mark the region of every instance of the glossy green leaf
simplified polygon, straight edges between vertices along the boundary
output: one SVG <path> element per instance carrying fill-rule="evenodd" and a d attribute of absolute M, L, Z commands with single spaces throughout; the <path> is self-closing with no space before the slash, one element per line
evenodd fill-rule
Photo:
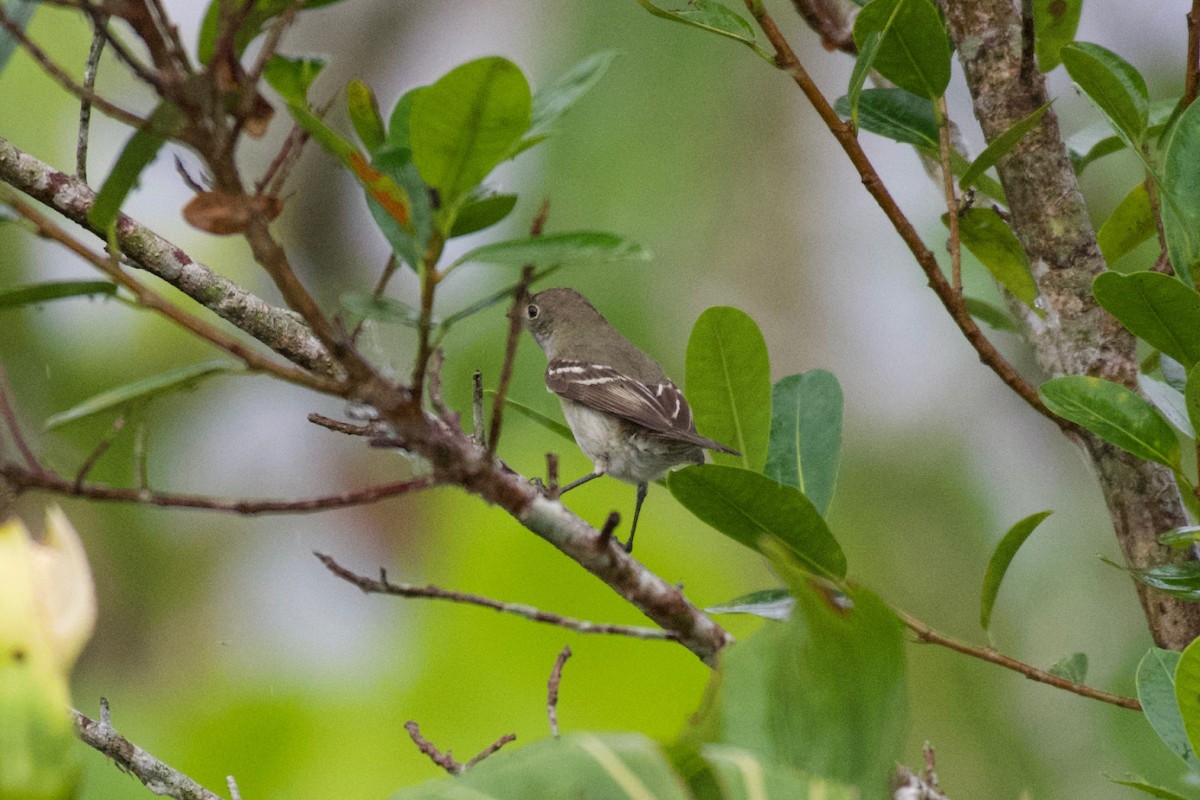
<path fill-rule="evenodd" d="M 1148 124 L 1149 108 L 1148 92 L 1144 79 L 1134 67 L 1113 52 L 1093 43 L 1074 42 L 1061 47 L 1059 52 L 1063 63 L 1071 78 L 1106 117 L 1117 133 L 1136 150 L 1144 140 Z"/>
<path fill-rule="evenodd" d="M 1184 525 L 1159 534 L 1158 541 L 1162 544 L 1178 549 L 1185 549 L 1200 541 L 1200 525 Z"/>
<path fill-rule="evenodd" d="M 1096 160 L 1110 154 L 1126 149 L 1127 145 L 1124 139 L 1114 133 L 1110 124 L 1105 119 L 1087 126 L 1069 137 L 1067 141 L 1069 153 L 1075 170 L 1078 174 Z M 1161 134 L 1177 104 L 1175 100 L 1151 101 L 1148 120 L 1147 138 Z"/>
<path fill-rule="evenodd" d="M 518 142 L 531 125 L 531 94 L 526 78 L 515 64 L 501 57 L 486 57 L 457 67 L 417 94 L 413 100 L 409 121 L 409 138 L 413 160 L 425 182 L 439 191 L 444 205 L 449 206 L 477 185 L 499 164 L 511 156 Z"/>
<path fill-rule="evenodd" d="M 409 151 L 411 159 L 410 125 L 411 113 L 414 102 L 427 87 L 417 87 L 406 92 L 397 102 L 392 111 L 388 121 L 387 142 L 390 147 L 398 150 Z"/>
<path fill-rule="evenodd" d="M 1160 182 L 1162 218 L 1169 257 L 1177 277 L 1191 288 L 1200 274 L 1200 204 L 1196 199 L 1200 194 L 1200 105 L 1192 103 L 1179 117 L 1170 136 L 1163 159 L 1162 178 Z"/>
<path fill-rule="evenodd" d="M 795 600 L 787 589 L 777 588 L 757 591 L 737 597 L 722 604 L 706 608 L 706 613 L 743 613 L 781 621 L 789 618 L 795 605 Z"/>
<path fill-rule="evenodd" d="M 723 653 L 719 674 L 713 677 L 714 697 L 699 723 L 712 739 L 749 750 L 766 760 L 857 788 L 862 798 L 886 797 L 886 781 L 903 753 L 906 729 L 905 645 L 900 624 L 893 613 L 869 590 L 854 585 L 841 595 L 806 578 L 775 543 L 771 554 L 775 570 L 786 576 L 797 606 L 789 622 L 764 626 L 752 636 L 735 644 Z"/>
<path fill-rule="evenodd" d="M 702 313 L 692 328 L 686 354 L 686 392 L 699 432 L 738 451 L 740 456 L 713 452 L 715 463 L 735 465 L 760 472 L 766 463 L 771 427 L 771 389 L 769 360 L 765 341 L 757 325 L 749 315 L 732 307 L 712 307 Z"/>
<path fill-rule="evenodd" d="M 1200 748 L 1200 639 L 1194 641 L 1185 648 L 1180 657 L 1174 673 L 1175 683 L 1175 697 L 1191 751 L 1191 760 L 1185 758 L 1191 766 L 1199 766 L 1196 755 Z M 1199 562 L 1189 562 L 1194 565 L 1200 566 Z"/>
<path fill-rule="evenodd" d="M 252 41 L 264 32 L 269 22 L 287 11 L 295 5 L 294 0 L 255 0 L 250 6 L 241 23 L 232 41 L 234 58 L 239 58 Z M 229 0 L 211 0 L 201 24 L 198 43 L 198 58 L 202 64 L 208 64 L 213 57 L 220 32 L 220 8 L 223 3 L 227 4 Z M 308 10 L 333 4 L 342 0 L 305 0 L 301 10 Z"/>
<path fill-rule="evenodd" d="M 1111 265 L 1145 241 L 1156 235 L 1156 225 L 1145 183 L 1141 183 L 1134 187 L 1118 205 L 1097 231 L 1097 243 L 1107 263 Z"/>
<path fill-rule="evenodd" d="M 1089 662 L 1087 653 L 1077 652 L 1058 661 L 1047 670 L 1051 674 L 1063 678 L 1077 684 L 1085 684 Z"/>
<path fill-rule="evenodd" d="M 1061 63 L 1060 51 L 1063 46 L 1073 41 L 1080 18 L 1082 0 L 1032 0 L 1032 15 L 1034 24 L 1036 53 L 1039 69 L 1044 73 L 1049 72 Z"/>
<path fill-rule="evenodd" d="M 543 137 L 549 134 L 558 120 L 601 80 L 617 56 L 616 51 L 601 51 L 591 55 L 572 67 L 548 86 L 536 92 L 532 100 L 531 124 L 526 138 Z"/>
<path fill-rule="evenodd" d="M 1180 451 L 1178 441 L 1171 427 L 1146 400 L 1124 386 L 1105 380 L 1088 376 L 1064 376 L 1043 382 L 1038 391 L 1041 399 L 1052 412 L 1091 431 L 1101 438 L 1141 458 L 1158 462 L 1173 468 L 1179 468 Z"/>
<path fill-rule="evenodd" d="M 392 247 L 394 253 L 405 263 L 416 270 L 420 268 L 432 232 L 434 211 L 432 207 L 429 188 L 421 179 L 411 160 L 411 153 L 406 150 L 386 146 L 376 152 L 369 167 L 389 180 L 403 192 L 408 201 L 409 225 L 403 225 L 364 187 L 368 208 L 377 226 Z"/>
<path fill-rule="evenodd" d="M 1186 385 L 1188 369 L 1176 360 L 1158 351 L 1158 357 L 1159 367 L 1163 377 L 1167 384 L 1180 391 L 1184 391 Z"/>
<path fill-rule="evenodd" d="M 266 64 L 263 75 L 269 85 L 289 104 L 306 105 L 308 90 L 326 64 L 325 58 L 316 57 L 293 57 L 276 54 Z"/>
<path fill-rule="evenodd" d="M 1194 431 L 1200 432 L 1200 363 L 1189 370 L 1184 390 L 1185 408 Z"/>
<path fill-rule="evenodd" d="M 1189 743 L 1175 694 L 1175 673 L 1181 656 L 1180 652 L 1153 647 L 1148 650 L 1139 663 L 1136 674 L 1136 688 L 1143 715 L 1168 749 L 1193 768 L 1200 768 L 1200 762 Z"/>
<path fill-rule="evenodd" d="M 774 537 L 781 541 L 811 570 L 820 574 L 841 578 L 846 572 L 845 556 L 817 509 L 799 490 L 776 482 L 759 473 L 737 467 L 706 464 L 690 467 L 670 473 L 667 482 L 672 495 L 694 515 L 717 530 L 749 548 L 759 549 L 763 537 Z"/>
<path fill-rule="evenodd" d="M 990 621 L 996 598 L 1001 584 L 1013 559 L 1022 545 L 1033 532 L 1052 512 L 1048 510 L 1030 515 L 1014 524 L 997 545 L 987 565 L 981 591 L 981 608 L 980 617 L 981 627 L 986 631 L 990 626 Z"/>
<path fill-rule="evenodd" d="M 690 0 L 685 8 L 674 10 L 668 10 L 657 6 L 649 0 L 636 0 L 640 6 L 654 16 L 683 24 L 737 41 L 750 47 L 761 55 L 765 55 L 756 44 L 754 28 L 734 11 L 714 0 Z"/>
<path fill-rule="evenodd" d="M 1200 294 L 1173 278 L 1156 272 L 1141 272 L 1128 275 L 1107 271 L 1097 276 L 1093 283 L 1093 289 L 1097 302 L 1116 318 L 1134 335 L 1189 368 L 1200 361 Z"/>
<path fill-rule="evenodd" d="M 1168 564 L 1147 568 L 1129 568 L 1105 559 L 1109 564 L 1126 572 L 1137 581 L 1164 594 L 1186 601 L 1200 601 L 1200 562 L 1192 561 L 1176 564 Z"/>
<path fill-rule="evenodd" d="M 939 134 L 931 101 L 901 89 L 879 88 L 863 90 L 858 102 L 858 125 L 861 129 L 896 141 L 935 150 L 939 145 Z M 850 117 L 849 99 L 844 95 L 835 102 L 835 111 L 842 117 Z"/>
<path fill-rule="evenodd" d="M 386 133 L 376 96 L 368 85 L 360 79 L 353 79 L 347 85 L 347 111 L 358 138 L 369 153 L 374 153 L 382 148 L 386 142 Z"/>
<path fill-rule="evenodd" d="M 860 800 L 861 794 L 855 789 L 803 774 L 792 768 L 774 763 L 745 749 L 723 745 L 706 745 L 700 753 L 710 767 L 720 791 L 719 800 L 798 800 L 802 798 L 813 800 Z M 694 796 L 698 798 L 712 797 L 693 784 Z"/>
<path fill-rule="evenodd" d="M 164 101 L 153 110 L 144 127 L 133 133 L 121 151 L 110 173 L 97 194 L 88 215 L 89 222 L 96 230 L 107 231 L 115 224 L 122 204 L 137 183 L 143 170 L 154 160 L 164 143 L 182 129 L 184 117 L 177 107 Z"/>
<path fill-rule="evenodd" d="M 871 31 L 867 36 L 859 48 L 859 52 L 850 79 L 846 96 L 846 101 L 849 117 L 853 126 L 857 129 L 859 125 L 858 114 L 858 105 L 866 80 L 873 66 L 874 60 L 878 53 L 882 35 L 887 30 L 886 26 L 884 31 Z"/>
<path fill-rule="evenodd" d="M 1113 783 L 1135 789 L 1151 796 L 1165 800 L 1193 800 L 1195 799 L 1177 793 L 1168 789 L 1150 784 L 1142 780 L 1131 779 L 1127 780 L 1112 779 Z"/>
<path fill-rule="evenodd" d="M 1146 397 L 1153 404 L 1172 426 L 1189 438 L 1195 439 L 1195 430 L 1188 414 L 1184 394 L 1168 384 L 1143 374 L 1138 374 L 1138 387 Z"/>
<path fill-rule="evenodd" d="M 18 30 L 24 31 L 36 10 L 41 4 L 35 0 L 0 0 L 0 4 L 9 20 Z M 17 39 L 6 29 L 0 29 L 0 72 L 4 69 L 8 61 L 19 45 Z"/>
<path fill-rule="evenodd" d="M 594 231 L 577 231 L 508 240 L 487 244 L 471 250 L 456 260 L 449 269 L 468 262 L 510 265 L 523 265 L 529 263 L 544 266 L 553 264 L 586 262 L 601 263 L 626 260 L 645 261 L 650 259 L 651 255 L 637 244 L 610 233 Z"/>
<path fill-rule="evenodd" d="M 512 194 L 496 194 L 468 201 L 457 214 L 450 234 L 451 238 L 465 235 L 485 229 L 500 222 L 512 211 L 517 201 L 517 196 Z"/>
<path fill-rule="evenodd" d="M 393 796 L 393 800 L 446 800 L 468 798 L 479 800 L 527 800 L 531 798 L 594 798 L 601 800 L 624 798 L 641 798 L 659 800 L 691 800 L 690 794 L 657 743 L 644 735 L 632 733 L 574 733 L 555 739 L 544 739 L 516 749 L 500 751 L 459 776 L 434 780 L 402 791 Z"/>
<path fill-rule="evenodd" d="M 1026 251 L 1007 224 L 993 208 L 975 207 L 964 210 L 959 217 L 960 242 L 985 266 L 995 279 L 1018 299 L 1041 314 L 1035 303 L 1039 291 L 1031 273 L 1030 262 Z M 948 216 L 943 214 L 943 221 L 948 225 Z"/>
<path fill-rule="evenodd" d="M 74 406 L 47 419 L 44 428 L 50 430 L 80 419 L 137 402 L 142 402 L 163 394 L 191 388 L 204 379 L 217 375 L 235 373 L 244 371 L 237 365 L 221 359 L 196 363 L 101 392 Z"/>
<path fill-rule="evenodd" d="M 774 385 L 772 392 L 772 417 L 768 453 L 764 474 L 776 481 L 799 488 L 823 516 L 827 512 L 836 481 L 841 442 L 843 395 L 836 377 L 826 370 L 814 370 L 783 378 Z"/>
<path fill-rule="evenodd" d="M 975 182 L 981 174 L 994 165 L 1003 157 L 1012 151 L 1025 135 L 1035 127 L 1050 107 L 1050 103 L 1046 103 L 1027 116 L 1015 122 L 1005 131 L 993 139 L 981 153 L 974 160 L 959 180 L 960 189 L 965 190 Z"/>
<path fill-rule="evenodd" d="M 9 289 L 0 289 L 0 309 L 39 304 L 60 299 L 85 296 L 114 296 L 118 288 L 115 284 L 105 281 L 59 281 L 25 285 Z"/>
<path fill-rule="evenodd" d="M 1012 332 L 1016 332 L 1017 326 L 1007 311 L 988 302 L 967 296 L 963 298 L 968 313 L 977 320 L 986 324 L 996 330 Z"/>
<path fill-rule="evenodd" d="M 930 0 L 873 0 L 860 11 L 855 20 L 853 33 L 855 42 L 861 49 L 872 32 L 881 33 L 879 49 L 874 59 L 874 67 L 879 73 L 902 89 L 924 98 L 937 99 L 944 93 L 949 82 L 951 69 L 951 46 L 940 14 Z"/>
<path fill-rule="evenodd" d="M 505 401 L 506 407 L 511 409 L 571 443 L 575 443 L 574 435 L 568 426 L 526 405 L 506 396 Z M 497 391 L 488 389 L 484 392 L 486 396 L 495 397 Z"/>
<path fill-rule="evenodd" d="M 386 296 L 380 296 L 366 292 L 345 292 L 339 298 L 340 304 L 357 319 L 374 321 L 387 324 L 400 324 L 410 327 L 417 327 L 421 313 L 418 309 Z"/>

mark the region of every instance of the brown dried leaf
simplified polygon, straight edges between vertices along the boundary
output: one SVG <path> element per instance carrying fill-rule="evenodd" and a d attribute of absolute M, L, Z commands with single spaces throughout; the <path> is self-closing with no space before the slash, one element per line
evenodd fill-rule
<path fill-rule="evenodd" d="M 201 230 L 217 235 L 230 235 L 245 232 L 255 213 L 261 213 L 268 221 L 276 219 L 283 210 L 283 202 L 281 198 L 262 195 L 235 194 L 221 191 L 205 191 L 197 194 L 183 209 L 183 217 L 189 224 Z"/>

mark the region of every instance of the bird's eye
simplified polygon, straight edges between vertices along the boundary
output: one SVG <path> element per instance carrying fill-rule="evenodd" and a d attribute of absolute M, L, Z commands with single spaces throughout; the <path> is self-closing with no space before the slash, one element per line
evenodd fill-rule
<path fill-rule="evenodd" d="M 529 319 L 536 319 L 539 315 L 540 312 L 538 306 L 531 304 L 527 308 L 527 315 Z"/>

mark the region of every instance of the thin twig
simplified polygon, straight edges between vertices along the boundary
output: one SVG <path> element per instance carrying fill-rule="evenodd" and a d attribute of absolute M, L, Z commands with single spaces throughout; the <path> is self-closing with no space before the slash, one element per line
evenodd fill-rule
<path fill-rule="evenodd" d="M 108 702 L 102 697 L 100 703 L 101 712 L 99 720 L 94 720 L 75 709 L 69 710 L 77 738 L 113 761 L 119 768 L 135 777 L 155 793 L 182 800 L 224 800 L 219 795 L 205 788 L 193 779 L 160 760 L 119 734 L 112 725 Z"/>
<path fill-rule="evenodd" d="M 97 75 L 99 62 L 107 37 L 108 17 L 100 13 L 92 16 L 93 38 L 85 65 L 83 86 L 89 94 L 93 94 Z M 76 175 L 83 181 L 87 182 L 87 159 L 92 102 L 90 97 L 84 97 L 80 103 L 79 126 L 76 148 Z"/>
<path fill-rule="evenodd" d="M 1138 700 L 1100 690 L 1062 678 L 989 648 L 974 646 L 945 635 L 918 619 L 898 609 L 894 609 L 901 622 L 915 633 L 919 642 L 939 645 L 963 654 L 996 664 L 1019 673 L 1032 680 L 1043 683 L 1086 697 L 1131 710 L 1142 710 Z"/>
<path fill-rule="evenodd" d="M 959 203 L 956 193 L 954 179 L 951 169 L 950 121 L 944 96 L 938 99 L 938 114 L 940 118 L 939 135 L 939 152 L 944 194 L 948 213 L 949 236 L 948 245 L 951 262 L 951 285 L 955 295 L 961 298 L 962 292 L 961 245 L 959 226 Z"/>
<path fill-rule="evenodd" d="M 386 290 L 387 285 L 397 269 L 399 265 L 399 261 L 393 250 L 389 255 L 384 268 L 373 290 L 372 295 L 375 299 L 380 298 Z M 365 318 L 357 323 L 351 335 L 351 343 L 356 342 L 364 326 L 366 320 Z"/>
<path fill-rule="evenodd" d="M 187 508 L 250 515 L 281 513 L 308 513 L 368 504 L 427 488 L 433 484 L 429 477 L 374 485 L 338 494 L 291 500 L 242 498 L 235 498 L 153 491 L 142 488 L 125 488 L 93 483 L 78 484 L 55 473 L 40 469 L 26 469 L 13 464 L 0 463 L 0 473 L 17 492 L 31 490 L 101 501 L 124 502 L 161 507 Z"/>
<path fill-rule="evenodd" d="M 1161 211 L 1161 207 L 1156 178 L 1147 170 L 1145 184 L 1148 200 L 1158 239 L 1160 256 L 1155 265 L 1156 271 L 1162 271 L 1168 274 L 1173 274 L 1173 269 L 1170 264 L 1169 255 Z"/>
<path fill-rule="evenodd" d="M 558 457 L 556 453 L 551 452 L 546 454 L 547 480 L 547 486 L 548 496 L 552 498 L 557 497 L 559 489 Z"/>
<path fill-rule="evenodd" d="M 481 370 L 474 370 L 473 375 L 473 402 L 472 406 L 473 436 L 474 441 L 482 447 L 486 447 L 487 435 L 485 429 L 483 398 L 483 386 Z"/>
<path fill-rule="evenodd" d="M 420 586 L 403 583 L 393 583 L 382 573 L 379 579 L 369 578 L 347 569 L 330 556 L 317 552 L 315 556 L 335 575 L 369 594 L 383 594 L 410 598 L 441 599 L 464 604 L 480 606 L 522 617 L 528 620 L 550 624 L 580 633 L 619 635 L 648 640 L 673 640 L 679 637 L 677 633 L 660 629 L 599 623 L 576 619 L 541 610 L 528 605 L 504 602 L 483 596 L 453 591 L 430 585 Z"/>
<path fill-rule="evenodd" d="M 1185 76 L 1185 86 L 1181 104 L 1185 107 L 1189 106 L 1195 99 L 1200 88 L 1200 0 L 1193 0 L 1191 9 L 1186 16 L 1188 37 L 1187 46 L 1187 60 Z"/>
<path fill-rule="evenodd" d="M 502 428 L 506 396 L 515 366 L 515 358 L 522 326 L 521 321 L 521 308 L 525 303 L 528 286 L 533 277 L 534 267 L 531 263 L 522 268 L 521 277 L 513 296 L 513 304 L 509 314 L 509 327 L 500 377 L 493 403 L 490 427 L 486 446 L 489 456 L 496 452 Z"/>
<path fill-rule="evenodd" d="M 76 488 L 82 487 L 87 476 L 97 462 L 110 447 L 125 425 L 125 417 L 116 417 L 109 430 L 84 461 L 76 475 L 74 482 Z"/>
<path fill-rule="evenodd" d="M 336 432 L 354 436 L 375 436 L 378 432 L 377 426 L 369 424 L 365 425 L 344 422 L 316 413 L 310 413 L 307 417 L 307 421 Z"/>
<path fill-rule="evenodd" d="M 620 514 L 615 511 L 611 511 L 601 529 L 598 539 L 598 545 L 602 548 L 606 548 L 613 537 L 614 532 L 620 521 Z"/>
<path fill-rule="evenodd" d="M 297 124 L 294 124 L 291 131 L 286 139 L 262 176 L 255 184 L 256 193 L 260 195 L 265 194 L 272 196 L 279 196 L 289 174 L 302 152 L 309 138 L 308 132 Z"/>
<path fill-rule="evenodd" d="M 470 770 L 479 763 L 492 755 L 504 746 L 516 740 L 515 732 L 501 736 L 482 751 L 467 762 L 463 767 L 464 771 Z"/>
<path fill-rule="evenodd" d="M 453 428 L 458 429 L 460 425 L 459 415 L 451 410 L 446 404 L 442 395 L 441 372 L 444 365 L 444 352 L 439 347 L 432 352 L 428 381 L 430 399 L 436 414 Z"/>
<path fill-rule="evenodd" d="M 10 398 L 12 389 L 4 365 L 0 362 L 0 415 L 3 416 L 13 442 L 33 474 L 42 475 L 45 471 L 38 461 L 32 450 L 24 438 L 22 433 L 20 424 Z"/>
<path fill-rule="evenodd" d="M 437 747 L 421 735 L 418 723 L 410 720 L 404 726 L 410 737 L 421 753 L 429 757 L 431 761 L 451 775 L 458 775 L 463 772 L 464 766 L 455 760 L 449 750 L 444 754 L 439 751 Z"/>
<path fill-rule="evenodd" d="M 936 754 L 930 742 L 927 739 L 923 744 L 922 750 L 925 767 L 924 766 L 923 780 L 935 789 L 939 789 L 939 782 L 936 770 Z"/>
<path fill-rule="evenodd" d="M 552 737 L 557 739 L 559 735 L 559 729 L 557 711 L 558 698 L 562 675 L 562 671 L 566 661 L 573 655 L 569 646 L 565 646 L 557 657 L 548 681 L 547 714 Z"/>
<path fill-rule="evenodd" d="M 999 352 L 974 321 L 961 298 L 954 291 L 942 272 L 933 253 L 925 246 L 919 234 L 892 197 L 860 145 L 850 125 L 842 121 L 801 63 L 773 19 L 760 2 L 745 0 L 747 6 L 775 51 L 778 66 L 788 72 L 840 145 L 859 174 L 864 185 L 910 250 L 924 273 L 931 287 L 967 340 L 975 349 L 981 361 L 995 372 L 1001 380 L 1036 411 L 1065 431 L 1075 431 L 1078 427 L 1054 415 L 1041 401 L 1036 391 Z"/>
<path fill-rule="evenodd" d="M 242 800 L 239 788 L 233 776 L 231 775 L 226 778 L 228 789 L 230 793 L 230 800 Z"/>

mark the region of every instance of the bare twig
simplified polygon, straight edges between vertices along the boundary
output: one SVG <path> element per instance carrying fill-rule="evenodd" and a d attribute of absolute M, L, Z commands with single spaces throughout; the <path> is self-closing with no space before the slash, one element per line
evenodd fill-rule
<path fill-rule="evenodd" d="M 935 789 L 939 789 L 939 783 L 936 768 L 936 755 L 934 749 L 929 741 L 924 741 L 922 749 L 923 757 L 925 765 L 924 769 L 923 778 L 929 785 Z"/>
<path fill-rule="evenodd" d="M 482 751 L 467 762 L 463 767 L 464 771 L 472 769 L 476 765 L 492 755 L 504 746 L 516 740 L 515 732 L 501 736 Z"/>
<path fill-rule="evenodd" d="M 558 496 L 559 488 L 558 457 L 556 453 L 551 452 L 546 454 L 547 480 L 547 487 L 548 495 L 553 498 Z"/>
<path fill-rule="evenodd" d="M 390 280 L 399 266 L 399 261 L 393 250 L 389 255 L 384 268 L 372 292 L 373 297 L 377 299 L 383 295 Z M 357 323 L 351 335 L 351 341 L 356 342 L 365 324 L 366 320 L 365 318 Z"/>
<path fill-rule="evenodd" d="M 559 731 L 557 711 L 558 698 L 562 675 L 562 671 L 566 661 L 573 655 L 569 646 L 565 646 L 557 657 L 548 681 L 547 714 L 552 737 L 558 739 Z"/>
<path fill-rule="evenodd" d="M 356 436 L 374 436 L 378 432 L 377 426 L 369 424 L 362 425 L 340 421 L 315 413 L 310 413 L 307 417 L 308 421 L 336 432 Z"/>
<path fill-rule="evenodd" d="M 78 483 L 42 469 L 25 469 L 13 464 L 0 463 L 0 473 L 16 492 L 32 490 L 100 501 L 124 502 L 161 507 L 187 508 L 249 515 L 317 512 L 373 503 L 429 487 L 433 481 L 423 478 L 375 485 L 338 494 L 291 500 L 234 498 L 152 491 L 142 488 L 124 488 L 92 483 Z"/>
<path fill-rule="evenodd" d="M 112 725 L 107 699 L 101 698 L 100 703 L 101 714 L 99 720 L 94 720 L 74 709 L 70 710 L 77 738 L 113 761 L 119 768 L 135 777 L 156 794 L 183 800 L 224 800 L 219 795 L 205 788 L 193 779 L 158 759 L 119 734 Z"/>
<path fill-rule="evenodd" d="M 902 611 L 894 609 L 901 622 L 915 633 L 919 642 L 934 644 L 998 665 L 1019 673 L 1032 680 L 1050 685 L 1076 694 L 1123 708 L 1141 711 L 1141 704 L 1135 699 L 1118 695 L 1073 682 L 991 649 L 971 645 L 943 634 L 922 621 Z"/>
<path fill-rule="evenodd" d="M 133 457 L 135 465 L 135 472 L 137 479 L 137 488 L 143 492 L 149 490 L 148 464 L 147 427 L 144 423 L 138 423 L 135 432 L 133 446 Z"/>
<path fill-rule="evenodd" d="M 228 789 L 230 793 L 230 800 L 242 800 L 239 788 L 233 776 L 231 775 L 226 778 Z"/>
<path fill-rule="evenodd" d="M 513 296 L 513 304 L 509 313 L 509 327 L 500 377 L 493 403 L 491 421 L 486 448 L 489 455 L 496 452 L 502 428 L 506 396 L 512 376 L 515 363 L 515 358 L 522 326 L 521 319 L 521 308 L 525 303 L 528 286 L 533 277 L 534 267 L 531 263 L 522 268 L 521 276 Z"/>
<path fill-rule="evenodd" d="M 432 762 L 452 775 L 458 775 L 463 772 L 464 766 L 453 758 L 449 750 L 444 754 L 439 751 L 437 747 L 421 735 L 418 723 L 410 720 L 404 726 L 410 737 L 421 753 L 429 757 Z"/>
<path fill-rule="evenodd" d="M 620 514 L 615 511 L 611 511 L 601 529 L 597 542 L 600 547 L 606 548 L 612 540 L 614 532 L 620 521 Z"/>
<path fill-rule="evenodd" d="M 948 246 L 951 262 L 951 284 L 954 294 L 960 298 L 962 294 L 961 251 L 961 244 L 959 228 L 959 218 L 960 210 L 951 167 L 950 121 L 944 96 L 937 100 L 940 121 L 939 132 L 939 152 L 944 194 L 948 213 L 949 237 Z"/>
<path fill-rule="evenodd" d="M 428 379 L 430 399 L 436 414 L 448 424 L 457 429 L 460 425 L 460 419 L 458 414 L 454 412 L 446 405 L 442 396 L 441 371 L 444 365 L 444 353 L 439 347 L 432 352 Z"/>
<path fill-rule="evenodd" d="M 107 37 L 107 28 L 108 18 L 100 12 L 92 17 L 93 29 L 93 38 L 85 65 L 83 86 L 89 94 L 93 94 L 97 75 L 99 62 Z M 87 159 L 92 102 L 90 96 L 82 99 L 80 103 L 79 126 L 76 149 L 76 175 L 83 181 L 87 182 Z"/>
<path fill-rule="evenodd" d="M 678 635 L 670 631 L 651 628 L 599 623 L 576 619 L 541 610 L 528 605 L 504 602 L 483 596 L 447 590 L 432 585 L 422 586 L 391 582 L 383 572 L 379 579 L 369 578 L 347 569 L 330 556 L 319 552 L 314 554 L 333 574 L 369 594 L 383 594 L 410 598 L 441 599 L 464 604 L 479 606 L 568 629 L 579 633 L 620 635 L 649 640 L 674 640 Z"/>
<path fill-rule="evenodd" d="M 0 362 L 0 413 L 3 417 L 13 442 L 33 474 L 42 475 L 45 471 L 38 461 L 32 450 L 24 438 L 13 404 L 10 400 L 11 394 L 11 386 L 4 366 Z"/>
<path fill-rule="evenodd" d="M 260 195 L 265 194 L 272 196 L 279 196 L 289 174 L 302 152 L 309 138 L 308 132 L 298 125 L 294 125 L 288 136 L 262 176 L 255 184 L 256 193 Z"/>
<path fill-rule="evenodd" d="M 86 477 L 97 462 L 110 447 L 125 425 L 125 417 L 117 417 L 112 424 L 109 431 L 105 434 L 82 464 L 75 477 L 74 484 L 77 490 L 83 486 Z"/>
<path fill-rule="evenodd" d="M 473 438 L 480 447 L 486 447 L 487 435 L 485 429 L 483 398 L 483 384 L 481 370 L 475 370 L 472 377 L 473 381 L 473 402 L 472 406 Z"/>

